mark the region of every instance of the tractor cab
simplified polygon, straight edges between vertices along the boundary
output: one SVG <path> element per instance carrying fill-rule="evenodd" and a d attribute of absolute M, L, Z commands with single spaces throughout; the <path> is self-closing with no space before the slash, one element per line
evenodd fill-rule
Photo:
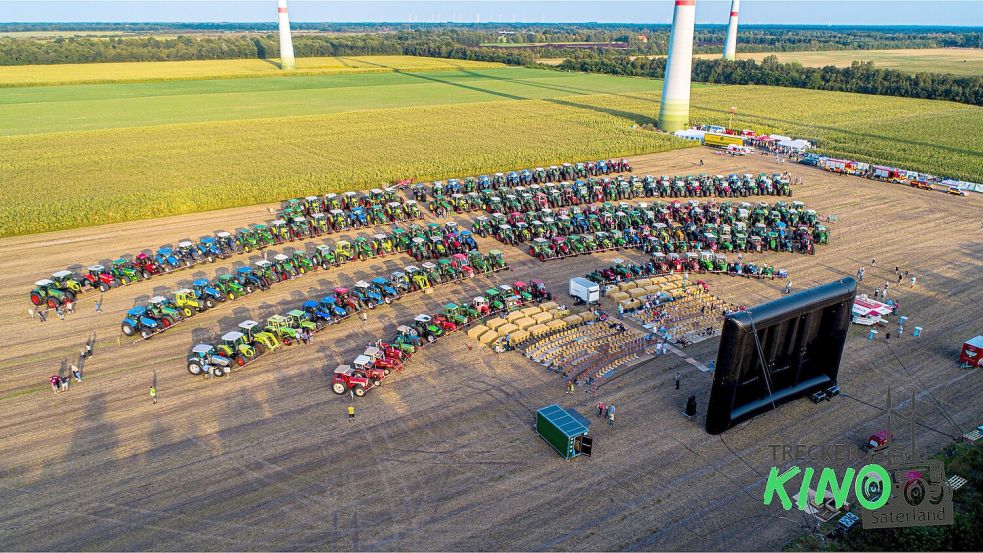
<path fill-rule="evenodd" d="M 88 282 L 78 277 L 73 271 L 65 270 L 61 270 L 52 274 L 52 279 L 57 287 L 63 290 L 69 290 L 75 292 L 80 292 L 84 283 L 88 284 Z"/>
<path fill-rule="evenodd" d="M 337 298 L 333 296 L 326 296 L 319 301 L 319 306 L 333 317 L 345 318 L 348 314 L 347 310 L 339 304 Z"/>
<path fill-rule="evenodd" d="M 342 395 L 351 390 L 354 395 L 362 398 L 372 385 L 366 376 L 357 374 L 354 368 L 349 365 L 340 365 L 333 371 L 332 386 L 332 391 L 338 395 Z"/>
<path fill-rule="evenodd" d="M 399 296 L 399 292 L 384 278 L 380 277 L 375 277 L 370 281 L 373 287 L 386 299 L 387 303 Z"/>
<path fill-rule="evenodd" d="M 165 326 L 169 326 L 178 320 L 183 319 L 183 314 L 175 305 L 171 300 L 163 296 L 154 296 L 148 302 L 148 311 L 153 314 L 154 318 L 160 320 Z"/>
<path fill-rule="evenodd" d="M 477 296 L 472 299 L 472 304 L 474 308 L 482 318 L 490 313 L 490 308 L 489 304 L 488 299 L 483 296 Z"/>
<path fill-rule="evenodd" d="M 444 334 L 444 330 L 434 323 L 431 315 L 421 314 L 414 317 L 414 321 L 417 332 L 431 344 Z"/>
<path fill-rule="evenodd" d="M 881 430 L 870 436 L 864 447 L 865 451 L 870 452 L 877 452 L 885 450 L 890 446 L 893 441 L 893 434 L 887 430 Z"/>
<path fill-rule="evenodd" d="M 223 376 L 228 369 L 229 365 L 229 360 L 219 354 L 214 346 L 206 344 L 198 344 L 192 350 L 187 359 L 187 367 L 190 373 L 194 375 L 207 374 L 209 366 L 212 368 L 212 375 L 219 377 Z"/>
<path fill-rule="evenodd" d="M 354 285 L 354 294 L 365 304 L 370 308 L 374 308 L 384 303 L 391 303 L 391 298 L 386 298 L 385 301 L 380 293 L 363 280 L 359 280 Z"/>
<path fill-rule="evenodd" d="M 391 369 L 387 369 L 377 366 L 377 359 L 372 355 L 364 354 L 356 357 L 353 363 L 353 367 L 357 374 L 363 375 L 371 380 L 375 386 L 381 385 L 383 380 L 391 371 Z M 378 351 L 378 348 L 369 348 L 369 349 Z M 385 364 L 384 362 L 379 364 Z"/>
<path fill-rule="evenodd" d="M 251 346 L 242 332 L 236 331 L 230 331 L 221 337 L 222 343 L 216 347 L 218 354 L 230 359 L 234 359 L 238 366 L 243 366 L 247 363 L 248 359 L 255 356 L 256 350 Z"/>

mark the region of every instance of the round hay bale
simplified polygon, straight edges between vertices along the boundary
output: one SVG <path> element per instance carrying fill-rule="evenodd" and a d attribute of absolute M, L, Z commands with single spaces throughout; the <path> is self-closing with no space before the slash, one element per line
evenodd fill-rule
<path fill-rule="evenodd" d="M 560 306 L 555 302 L 549 301 L 551 302 L 546 302 L 540 305 L 540 310 L 544 312 L 551 311 L 558 308 Z"/>
<path fill-rule="evenodd" d="M 484 324 L 491 330 L 496 330 L 507 323 L 507 321 L 499 317 L 495 317 L 487 320 Z"/>
<path fill-rule="evenodd" d="M 563 319 L 563 322 L 570 326 L 574 326 L 582 324 L 584 320 L 581 316 L 577 315 L 568 315 Z"/>
<path fill-rule="evenodd" d="M 499 336 L 497 332 L 490 330 L 479 336 L 478 341 L 483 344 L 487 345 L 492 343 L 497 340 Z"/>
<path fill-rule="evenodd" d="M 535 325 L 536 325 L 536 321 L 529 317 L 525 317 L 515 321 L 512 323 L 521 330 L 525 330 Z"/>
<path fill-rule="evenodd" d="M 472 339 L 478 339 L 481 335 L 489 330 L 489 328 L 483 325 L 477 325 L 467 331 L 468 337 Z"/>

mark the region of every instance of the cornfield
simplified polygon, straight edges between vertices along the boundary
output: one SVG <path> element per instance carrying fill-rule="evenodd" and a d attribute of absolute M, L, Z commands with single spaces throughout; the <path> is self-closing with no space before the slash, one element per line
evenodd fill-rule
<path fill-rule="evenodd" d="M 278 60 L 239 59 L 235 60 L 219 60 L 74 64 L 22 66 L 0 66 L 0 88 L 11 87 L 158 81 L 263 77 L 278 77 L 286 74 L 277 67 Z M 427 71 L 494 68 L 504 66 L 498 63 L 410 56 L 354 56 L 350 57 L 328 57 L 296 58 L 297 68 L 288 75 L 325 75 L 401 71 Z"/>

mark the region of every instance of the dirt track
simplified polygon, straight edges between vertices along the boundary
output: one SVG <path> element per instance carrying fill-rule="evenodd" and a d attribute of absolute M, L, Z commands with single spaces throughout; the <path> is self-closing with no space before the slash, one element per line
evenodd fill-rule
<path fill-rule="evenodd" d="M 705 413 L 710 378 L 673 356 L 652 362 L 604 387 L 601 396 L 564 396 L 561 382 L 516 353 L 495 356 L 460 333 L 442 340 L 413 357 L 407 370 L 357 402 L 356 423 L 346 421 L 347 400 L 333 395 L 325 384 L 332 369 L 418 313 L 467 298 L 493 284 L 540 277 L 561 295 L 568 279 L 605 265 L 616 256 L 642 259 L 641 254 L 607 253 L 543 264 L 514 248 L 502 248 L 516 270 L 452 286 L 370 312 L 368 325 L 354 319 L 319 334 L 314 344 L 276 353 L 225 379 L 210 381 L 188 375 L 182 357 L 195 343 L 216 337 L 246 317 L 260 319 L 320 295 L 340 280 L 350 282 L 409 264 L 409 257 L 394 257 L 314 274 L 217 308 L 144 343 L 115 345 L 122 313 L 138 300 L 191 279 L 196 273 L 181 272 L 107 293 L 102 314 L 94 313 L 91 297 L 64 323 L 52 315 L 46 324 L 27 318 L 29 284 L 61 268 L 266 218 L 266 205 L 219 212 L 0 240 L 0 306 L 5 342 L 0 375 L 0 496 L 0 550 L 228 550 L 281 549 L 310 550 L 775 549 L 803 527 L 804 516 L 761 506 L 764 475 L 772 465 L 768 443 L 862 443 L 882 422 L 859 423 L 875 410 L 845 396 L 819 406 L 802 399 L 714 438 L 678 415 L 687 396 L 695 393 Z M 840 375 L 843 392 L 879 406 L 889 382 L 898 398 L 918 390 L 922 422 L 950 435 L 957 430 L 942 418 L 936 400 L 964 431 L 981 423 L 980 373 L 955 367 L 961 341 L 983 332 L 981 197 L 962 198 L 825 173 L 797 165 L 780 167 L 767 157 L 728 159 L 697 149 L 634 159 L 638 174 L 695 174 L 700 156 L 708 162 L 704 172 L 755 172 L 788 169 L 805 180 L 792 197 L 821 212 L 838 212 L 830 246 L 818 247 L 817 255 L 767 254 L 756 256 L 788 269 L 796 290 L 852 274 L 876 257 L 860 289 L 866 293 L 887 281 L 909 318 L 907 337 L 870 344 L 860 328 L 852 330 Z M 598 398 L 618 405 L 618 426 L 595 425 L 595 456 L 565 463 L 532 432 L 535 409 L 556 401 L 588 415 Z M 92 333 L 98 338 L 95 355 L 85 366 L 85 382 L 55 397 L 45 381 Z M 783 282 L 707 277 L 717 296 L 750 305 L 779 296 Z M 929 430 L 917 436 L 920 452 L 938 450 L 949 438 Z M 894 285 L 896 263 L 919 277 L 916 289 Z M 686 349 L 703 363 L 714 358 L 715 340 Z M 152 406 L 146 393 L 156 375 L 160 402 Z M 245 256 L 204 268 L 205 277 Z M 683 371 L 683 390 L 672 390 L 675 371 Z M 915 324 L 925 328 L 922 338 L 909 337 Z M 484 239 L 482 250 L 501 245 Z"/>

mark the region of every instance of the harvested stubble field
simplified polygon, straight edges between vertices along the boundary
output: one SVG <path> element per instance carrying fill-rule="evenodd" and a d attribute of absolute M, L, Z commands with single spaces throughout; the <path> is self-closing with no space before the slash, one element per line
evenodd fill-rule
<path fill-rule="evenodd" d="M 662 81 L 517 68 L 499 68 L 374 74 L 16 88 L 0 89 L 0 171 L 3 175 L 0 237 L 248 205 L 316 192 L 375 186 L 410 176 L 432 179 L 564 161 L 657 152 L 694 145 L 636 126 L 655 123 Z M 979 181 L 983 179 L 983 149 L 974 137 L 983 120 L 983 108 L 951 103 L 768 87 L 693 87 L 693 121 L 727 123 L 731 106 L 739 107 L 735 125 L 817 139 L 825 152 Z"/>
<path fill-rule="evenodd" d="M 423 349 L 402 373 L 358 401 L 356 422 L 346 420 L 347 400 L 331 393 L 326 383 L 331 370 L 421 311 L 436 310 L 448 300 L 462 301 L 493 284 L 540 277 L 562 298 L 566 279 L 609 264 L 614 257 L 642 258 L 638 253 L 612 252 L 544 264 L 513 247 L 502 248 L 515 269 L 371 311 L 368 323 L 349 321 L 317 335 L 314 345 L 290 348 L 215 382 L 189 376 L 182 357 L 196 342 L 212 339 L 245 317 L 260 318 L 319 296 L 337 281 L 365 277 L 406 264 L 404 257 L 361 263 L 306 277 L 220 307 L 145 343 L 116 345 L 120 315 L 135 302 L 195 276 L 179 272 L 106 294 L 103 315 L 95 314 L 89 297 L 67 321 L 38 322 L 26 316 L 29 283 L 64 266 L 263 219 L 266 205 L 208 213 L 0 240 L 0 312 L 7 330 L 0 384 L 3 439 L 0 443 L 1 548 L 8 550 L 252 550 L 256 549 L 401 550 L 530 550 L 773 549 L 801 531 L 805 517 L 761 506 L 772 443 L 861 443 L 884 422 L 860 423 L 876 411 L 845 396 L 817 406 L 803 399 L 714 438 L 678 415 L 687 396 L 696 393 L 700 413 L 705 412 L 710 378 L 674 356 L 651 361 L 605 386 L 597 396 L 564 396 L 561 382 L 517 353 L 494 356 L 460 332 Z M 792 196 L 821 212 L 838 212 L 831 243 L 812 256 L 773 253 L 753 256 L 788 269 L 796 290 L 851 274 L 876 256 L 860 291 L 868 292 L 888 279 L 910 322 L 925 328 L 922 337 L 867 343 L 864 328 L 850 331 L 840 381 L 843 392 L 880 406 L 889 383 L 898 399 L 917 389 L 922 422 L 950 435 L 957 432 L 939 413 L 939 404 L 964 430 L 980 422 L 980 373 L 955 367 L 961 340 L 980 332 L 983 244 L 979 241 L 981 197 L 961 198 L 775 163 L 765 156 L 731 159 L 694 149 L 633 158 L 638 173 L 695 173 L 702 157 L 708 172 L 790 171 L 806 181 Z M 618 426 L 595 425 L 595 457 L 564 462 L 532 432 L 534 410 L 555 401 L 588 415 L 599 398 L 618 407 Z M 712 291 L 730 302 L 751 304 L 778 297 L 784 283 L 710 276 Z M 98 338 L 94 357 L 84 366 L 85 382 L 55 397 L 44 382 L 91 334 Z M 919 453 L 935 451 L 949 439 L 928 430 L 917 437 Z M 919 276 L 916 289 L 893 286 L 895 263 Z M 684 350 L 705 364 L 713 357 L 715 339 Z M 146 392 L 156 376 L 160 402 L 151 406 Z M 672 389 L 675 371 L 684 372 L 682 391 Z M 493 240 L 481 240 L 482 249 L 502 246 Z"/>
<path fill-rule="evenodd" d="M 737 53 L 737 60 L 749 59 L 759 61 L 770 56 L 775 56 L 783 63 L 796 62 L 808 67 L 823 67 L 827 66 L 848 67 L 855 61 L 872 62 L 876 68 L 893 69 L 909 73 L 948 73 L 967 76 L 983 76 L 983 49 L 971 48 L 927 48 L 922 49 L 852 50 L 781 52 Z M 721 57 L 716 54 L 699 54 L 695 57 L 714 59 Z"/>

